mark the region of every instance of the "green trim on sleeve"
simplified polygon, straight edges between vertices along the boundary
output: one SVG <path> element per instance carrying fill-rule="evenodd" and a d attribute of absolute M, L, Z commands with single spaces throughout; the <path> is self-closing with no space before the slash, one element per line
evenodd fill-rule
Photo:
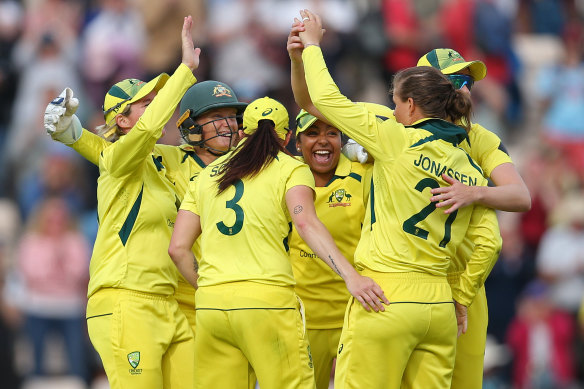
<path fill-rule="evenodd" d="M 373 225 L 376 221 L 375 211 L 374 206 L 374 188 L 373 177 L 372 175 L 371 180 L 370 196 L 371 212 L 371 221 L 370 230 L 372 230 Z"/>
<path fill-rule="evenodd" d="M 141 190 L 126 219 L 119 233 L 119 236 L 121 240 L 123 245 L 125 246 L 138 216 L 139 211 L 141 206 L 141 202 L 144 188 L 142 186 Z"/>

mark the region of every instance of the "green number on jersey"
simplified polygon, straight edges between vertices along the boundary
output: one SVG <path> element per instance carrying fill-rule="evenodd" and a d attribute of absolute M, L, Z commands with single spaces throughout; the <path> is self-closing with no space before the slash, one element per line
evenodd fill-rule
<path fill-rule="evenodd" d="M 403 230 L 406 232 L 426 240 L 428 237 L 428 231 L 416 226 L 417 223 L 423 220 L 433 212 L 436 208 L 436 203 L 432 202 L 417 213 L 412 216 L 403 223 Z M 451 238 L 451 227 L 457 215 L 457 211 L 455 211 L 449 215 L 445 222 L 444 235 L 439 245 L 441 247 L 445 247 Z M 429 178 L 425 178 L 418 182 L 415 189 L 421 192 L 426 188 L 438 188 L 439 184 L 436 180 Z"/>
<path fill-rule="evenodd" d="M 237 180 L 234 184 L 235 190 L 235 194 L 232 200 L 226 201 L 226 208 L 231 209 L 235 212 L 236 219 L 234 225 L 230 227 L 226 226 L 222 221 L 217 223 L 216 225 L 218 229 L 222 234 L 231 236 L 236 234 L 240 232 L 243 226 L 244 216 L 244 212 L 242 208 L 236 203 L 241 199 L 243 195 L 244 189 L 244 185 L 241 180 Z"/>

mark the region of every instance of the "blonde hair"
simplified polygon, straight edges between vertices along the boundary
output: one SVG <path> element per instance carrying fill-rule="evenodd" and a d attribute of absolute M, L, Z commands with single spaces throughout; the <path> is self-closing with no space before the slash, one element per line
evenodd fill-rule
<path fill-rule="evenodd" d="M 96 133 L 103 138 L 108 141 L 112 143 L 118 140 L 124 134 L 117 124 L 116 119 L 117 115 L 112 119 L 111 123 L 107 123 L 96 127 Z M 131 108 L 131 104 L 128 104 L 120 114 L 126 116 L 130 114 Z"/>

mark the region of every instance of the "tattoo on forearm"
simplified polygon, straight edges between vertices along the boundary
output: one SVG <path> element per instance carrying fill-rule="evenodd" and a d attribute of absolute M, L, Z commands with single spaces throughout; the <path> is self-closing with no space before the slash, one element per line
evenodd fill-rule
<path fill-rule="evenodd" d="M 296 214 L 296 215 L 302 212 L 303 211 L 303 207 L 299 205 L 294 208 L 294 214 Z"/>
<path fill-rule="evenodd" d="M 333 258 L 329 255 L 329 260 L 330 260 L 333 267 L 335 271 L 338 275 L 342 277 L 342 276 Z"/>
<path fill-rule="evenodd" d="M 195 273 L 198 273 L 199 267 L 199 265 L 197 260 L 193 255 L 193 259 L 194 269 Z"/>

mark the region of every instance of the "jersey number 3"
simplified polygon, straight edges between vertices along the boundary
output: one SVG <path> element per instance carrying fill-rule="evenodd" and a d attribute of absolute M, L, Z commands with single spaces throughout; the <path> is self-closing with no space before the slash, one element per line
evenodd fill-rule
<path fill-rule="evenodd" d="M 217 228 L 222 234 L 231 236 L 236 234 L 240 232 L 243 226 L 244 218 L 244 212 L 240 205 L 236 204 L 242 198 L 244 190 L 244 185 L 241 180 L 237 180 L 233 184 L 235 188 L 235 193 L 234 197 L 230 200 L 226 201 L 226 208 L 231 209 L 235 212 L 235 223 L 230 227 L 226 226 L 223 221 L 216 223 Z"/>
<path fill-rule="evenodd" d="M 417 223 L 423 220 L 436 210 L 436 202 L 432 202 L 421 210 L 403 222 L 403 230 L 408 233 L 427 240 L 429 232 L 428 231 L 416 226 Z M 444 228 L 444 234 L 439 246 L 444 248 L 451 238 L 451 227 L 457 215 L 457 211 L 452 212 L 446 220 Z M 425 178 L 418 182 L 414 189 L 422 193 L 425 188 L 439 188 L 440 186 L 436 180 L 429 178 Z"/>

